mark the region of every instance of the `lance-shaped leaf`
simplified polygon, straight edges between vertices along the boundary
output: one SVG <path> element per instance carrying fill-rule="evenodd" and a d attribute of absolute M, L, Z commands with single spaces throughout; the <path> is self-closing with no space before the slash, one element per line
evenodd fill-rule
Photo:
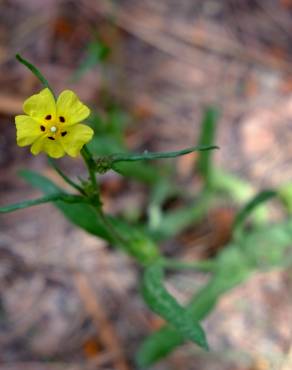
<path fill-rule="evenodd" d="M 191 318 L 197 322 L 205 318 L 208 313 L 214 308 L 219 297 L 227 291 L 246 279 L 249 276 L 250 270 L 245 268 L 239 268 L 241 254 L 236 252 L 232 251 L 232 255 L 226 255 L 226 259 L 231 260 L 227 263 L 232 263 L 232 270 L 228 272 L 228 266 L 226 266 L 227 272 L 223 269 L 217 272 L 217 273 L 194 297 L 186 307 L 187 317 Z M 137 354 L 136 359 L 139 366 L 146 367 L 151 365 L 167 355 L 178 346 L 183 344 L 186 338 L 178 327 L 173 325 L 166 325 L 145 340 Z M 234 263 L 237 267 L 233 266 Z"/>
<path fill-rule="evenodd" d="M 234 246 L 230 246 L 226 251 L 220 253 L 214 262 L 214 275 L 207 284 L 200 289 L 194 296 L 187 306 L 186 310 L 193 320 L 199 321 L 203 320 L 214 307 L 221 295 L 246 279 L 249 275 L 251 271 L 250 267 L 246 263 L 243 252 Z M 137 362 L 141 367 L 149 366 L 164 357 L 172 351 L 178 346 L 183 344 L 185 339 L 177 329 L 170 325 L 167 325 L 162 328 L 148 337 L 142 345 L 136 356 Z"/>
<path fill-rule="evenodd" d="M 120 162 L 129 162 L 145 160 L 151 160 L 160 159 L 173 158 L 191 153 L 197 151 L 205 151 L 209 150 L 218 149 L 218 146 L 212 145 L 198 145 L 200 146 L 196 146 L 176 151 L 164 152 L 150 152 L 146 151 L 142 154 L 135 154 L 127 153 L 115 154 L 111 156 L 112 165 L 113 164 Z"/>
<path fill-rule="evenodd" d="M 138 228 L 130 225 L 124 221 L 117 218 L 105 215 L 103 217 L 98 213 L 94 207 L 89 204 L 67 204 L 62 200 L 58 200 L 53 202 L 69 221 L 96 236 L 100 237 L 121 248 L 127 253 L 131 255 L 141 262 L 146 264 L 156 259 L 159 255 L 159 251 L 157 245 L 148 236 L 148 235 Z M 21 176 L 33 186 L 41 190 L 48 195 L 54 195 L 63 191 L 49 179 L 39 174 L 32 171 L 22 171 Z M 114 229 L 122 237 L 122 241 L 117 240 L 114 234 Z"/>
<path fill-rule="evenodd" d="M 148 337 L 143 343 L 136 356 L 137 363 L 141 367 L 147 367 L 158 361 L 166 356 L 176 348 L 184 343 L 185 339 L 178 329 L 170 325 L 166 325 Z M 230 278 L 228 282 L 227 278 L 222 278 L 221 275 L 217 275 L 207 284 L 203 287 L 189 304 L 187 308 L 192 317 L 197 317 L 201 320 L 213 309 L 219 297 L 225 292 L 240 283 L 242 280 L 239 281 L 238 278 Z"/>
<path fill-rule="evenodd" d="M 103 173 L 111 169 L 115 170 L 119 172 L 119 163 L 132 162 L 151 160 L 166 159 L 173 158 L 191 153 L 197 151 L 204 151 L 209 150 L 218 149 L 218 147 L 214 145 L 203 145 L 199 146 L 192 147 L 177 151 L 165 152 L 150 152 L 146 151 L 142 154 L 126 153 L 119 153 L 97 158 L 96 160 L 95 169 L 96 172 Z"/>
<path fill-rule="evenodd" d="M 50 195 L 31 200 L 28 200 L 17 203 L 2 207 L 0 207 L 0 213 L 7 213 L 26 208 L 34 206 L 45 203 L 57 201 L 62 201 L 66 203 L 84 203 L 87 201 L 84 197 L 62 193 L 58 193 Z"/>
<path fill-rule="evenodd" d="M 163 268 L 158 262 L 148 267 L 145 271 L 142 286 L 142 290 L 143 296 L 146 302 L 153 311 L 162 317 L 173 326 L 182 338 L 193 341 L 201 347 L 207 349 L 208 348 L 204 331 L 197 321 L 195 321 L 187 310 L 177 302 L 173 296 L 167 291 L 163 284 Z"/>
<path fill-rule="evenodd" d="M 74 224 L 84 229 L 91 234 L 98 235 L 104 239 L 113 241 L 110 235 L 102 224 L 98 218 L 94 209 L 88 204 L 70 204 L 70 206 L 63 202 L 58 200 L 54 203 L 57 208 L 64 214 L 66 218 Z M 33 171 L 25 170 L 20 173 L 23 178 L 34 187 L 41 190 L 44 194 L 49 195 L 53 195 L 62 191 L 62 189 L 49 179 Z"/>
<path fill-rule="evenodd" d="M 269 225 L 243 235 L 244 237 L 240 241 L 240 245 L 234 244 L 225 247 L 223 251 L 218 255 L 214 261 L 214 275 L 208 283 L 199 290 L 187 306 L 187 309 L 191 314 L 193 318 L 199 321 L 205 318 L 214 307 L 219 298 L 226 292 L 244 281 L 257 269 L 263 269 L 272 268 L 276 266 L 286 266 L 291 265 L 292 261 L 291 245 L 292 233 L 292 220 L 290 219 L 286 222 L 274 225 Z M 165 356 L 184 342 L 182 335 L 169 324 L 147 338 L 140 349 L 137 355 L 137 362 L 141 367 L 149 366 Z"/>

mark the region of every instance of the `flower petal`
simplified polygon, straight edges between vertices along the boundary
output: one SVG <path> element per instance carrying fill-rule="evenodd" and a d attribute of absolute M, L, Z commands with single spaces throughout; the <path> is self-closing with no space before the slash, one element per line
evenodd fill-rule
<path fill-rule="evenodd" d="M 40 93 L 33 95 L 24 102 L 23 107 L 24 112 L 28 115 L 34 118 L 40 119 L 42 120 L 49 115 L 51 115 L 51 119 L 55 117 L 56 109 L 56 105 L 55 100 L 51 92 L 48 88 L 44 88 Z"/>
<path fill-rule="evenodd" d="M 36 155 L 40 153 L 42 151 L 46 152 L 50 157 L 57 158 L 64 156 L 65 152 L 62 146 L 58 140 L 51 140 L 47 138 L 49 137 L 42 137 L 35 141 L 32 146 L 31 149 L 32 154 Z"/>
<path fill-rule="evenodd" d="M 35 141 L 31 147 L 31 153 L 35 155 L 39 154 L 42 150 L 43 145 L 43 141 L 46 140 L 46 137 L 41 137 L 39 138 Z"/>
<path fill-rule="evenodd" d="M 65 120 L 64 126 L 68 125 L 72 125 L 81 122 L 89 116 L 90 112 L 89 108 L 81 102 L 77 96 L 73 91 L 69 90 L 64 90 L 59 96 L 57 100 L 57 117 L 63 117 Z"/>
<path fill-rule="evenodd" d="M 28 116 L 24 115 L 19 115 L 15 117 L 15 121 L 17 133 L 17 142 L 18 146 L 26 146 L 31 144 L 36 140 L 42 135 L 42 132 L 40 128 L 40 124 L 32 118 Z"/>
<path fill-rule="evenodd" d="M 75 125 L 67 128 L 67 131 L 65 136 L 59 138 L 59 140 L 62 145 L 64 149 L 70 156 L 75 157 L 79 154 L 80 151 L 84 144 L 85 144 L 91 140 L 94 133 L 92 129 L 88 126 L 83 124 L 77 124 Z"/>

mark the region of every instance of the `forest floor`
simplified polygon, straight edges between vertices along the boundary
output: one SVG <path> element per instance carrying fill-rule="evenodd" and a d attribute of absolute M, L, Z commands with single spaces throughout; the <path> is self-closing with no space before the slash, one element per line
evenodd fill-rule
<path fill-rule="evenodd" d="M 100 107 L 105 89 L 119 103 L 131 118 L 130 128 L 126 133 L 127 146 L 134 151 L 153 150 L 174 150 L 194 145 L 198 137 L 203 110 L 206 105 L 217 105 L 221 111 L 216 142 L 220 147 L 215 156 L 217 166 L 246 179 L 255 189 L 277 186 L 291 179 L 292 99 L 292 2 L 288 1 L 180 0 L 162 1 L 148 0 L 141 2 L 130 0 L 109 1 L 3 0 L 1 4 L 0 23 L 0 193 L 1 205 L 39 196 L 39 192 L 33 189 L 16 175 L 20 169 L 28 168 L 39 171 L 65 186 L 53 172 L 44 156 L 33 157 L 28 150 L 16 147 L 13 117 L 21 112 L 24 99 L 40 87 L 35 78 L 13 59 L 17 51 L 37 64 L 58 92 L 67 87 L 76 90 L 82 101 L 89 102 L 92 108 Z M 96 369 L 135 370 L 134 354 L 147 334 L 161 326 L 162 321 L 148 311 L 138 293 L 137 279 L 141 272 L 128 256 L 107 246 L 105 242 L 70 225 L 52 205 L 43 205 L 3 216 L 0 220 L 0 370 L 73 370 Z M 204 323 L 212 352 L 204 353 L 189 343 L 155 366 L 153 370 L 291 370 L 292 337 L 291 328 L 292 316 L 292 271 L 276 271 L 255 274 L 251 279 L 224 296 Z M 227 239 L 232 216 L 232 204 L 211 212 L 199 232 L 197 225 L 162 246 L 181 257 L 208 255 L 210 248 L 219 250 Z M 147 188 L 111 173 L 101 177 L 104 202 L 107 210 L 117 214 L 124 206 L 136 208 L 145 203 Z M 74 82 L 71 78 L 85 56 L 85 50 L 96 34 L 113 50 L 106 64 L 93 67 Z M 204 281 L 204 275 L 189 273 L 171 275 L 168 282 L 177 298 L 184 300 Z M 188 186 L 195 158 L 191 155 L 177 160 L 176 167 L 179 184 Z M 60 162 L 69 174 L 85 176 L 85 169 L 80 162 L 64 158 Z"/>

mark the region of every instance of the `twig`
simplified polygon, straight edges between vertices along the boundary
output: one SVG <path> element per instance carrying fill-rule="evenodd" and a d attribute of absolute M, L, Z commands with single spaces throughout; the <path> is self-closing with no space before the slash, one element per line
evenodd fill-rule
<path fill-rule="evenodd" d="M 105 347 L 110 352 L 116 354 L 113 358 L 114 368 L 121 370 L 130 370 L 122 351 L 121 345 L 115 331 L 107 317 L 102 304 L 98 299 L 96 294 L 91 286 L 89 281 L 85 274 L 79 273 L 75 273 L 74 278 L 76 287 L 88 313 L 92 318 L 100 337 L 100 339 Z"/>

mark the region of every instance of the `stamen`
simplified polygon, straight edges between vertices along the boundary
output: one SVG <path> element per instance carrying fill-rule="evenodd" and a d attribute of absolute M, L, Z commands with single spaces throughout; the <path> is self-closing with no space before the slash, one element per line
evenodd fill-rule
<path fill-rule="evenodd" d="M 50 136 L 49 135 L 48 139 L 53 140 L 55 140 L 55 138 Z"/>
<path fill-rule="evenodd" d="M 50 114 L 46 116 L 45 119 L 47 120 L 51 120 L 52 116 Z"/>
<path fill-rule="evenodd" d="M 50 129 L 51 132 L 54 133 L 57 131 L 57 127 L 56 126 L 52 126 Z"/>
<path fill-rule="evenodd" d="M 45 132 L 43 131 L 45 131 L 45 126 L 41 125 L 40 127 L 41 131 Z"/>
<path fill-rule="evenodd" d="M 64 123 L 65 122 L 65 118 L 62 116 L 59 117 L 60 122 Z"/>
<path fill-rule="evenodd" d="M 67 134 L 67 131 L 63 131 L 61 134 L 62 138 L 63 137 Z"/>

